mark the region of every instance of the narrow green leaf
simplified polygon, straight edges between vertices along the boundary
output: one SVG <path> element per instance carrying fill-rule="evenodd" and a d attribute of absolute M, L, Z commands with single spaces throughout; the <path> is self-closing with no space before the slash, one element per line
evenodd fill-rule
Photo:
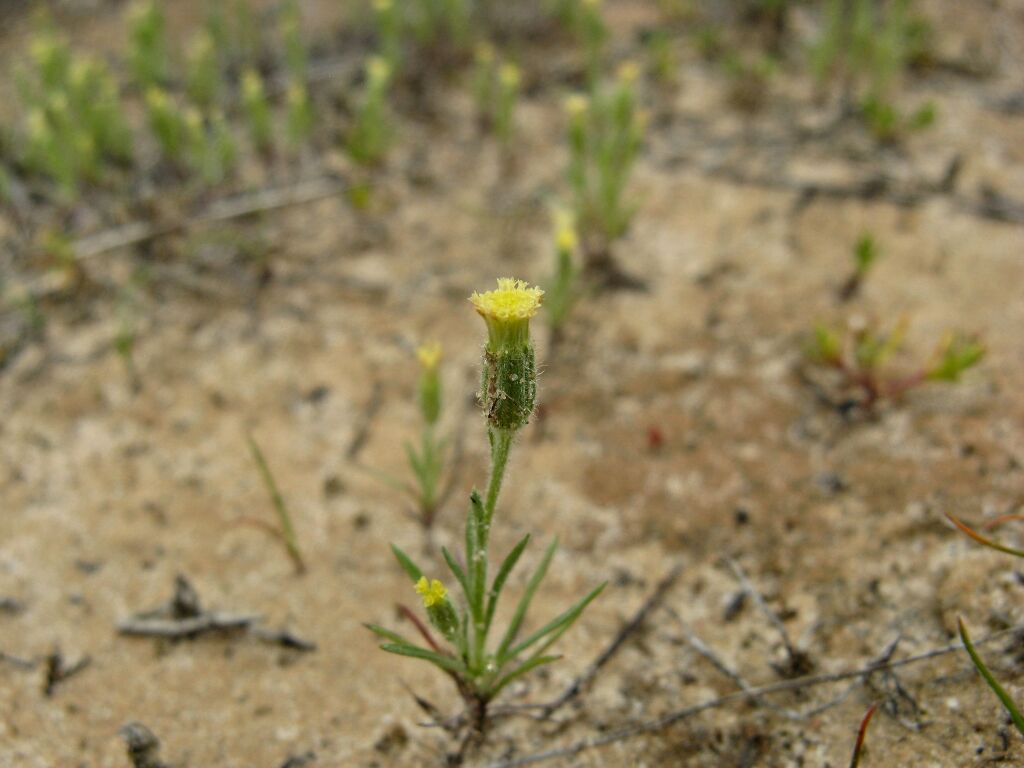
<path fill-rule="evenodd" d="M 502 563 L 494 580 L 488 600 L 485 622 L 485 631 L 489 632 L 496 609 L 499 597 L 506 581 L 528 543 L 531 537 L 528 533 L 510 552 Z"/>
<path fill-rule="evenodd" d="M 395 643 L 387 643 L 380 646 L 382 650 L 400 655 L 426 660 L 443 669 L 460 675 L 464 673 L 463 665 L 457 659 L 411 645 Z"/>
<path fill-rule="evenodd" d="M 535 643 L 549 634 L 554 633 L 536 653 L 540 653 L 555 642 L 572 624 L 579 616 L 588 604 L 599 595 L 608 582 L 601 584 L 575 605 L 532 634 L 526 639 L 510 650 L 504 658 L 512 658 L 518 655 Z"/>
<path fill-rule="evenodd" d="M 465 572 L 462 567 L 446 548 L 442 546 L 441 550 L 444 558 L 449 568 L 461 586 L 468 602 L 470 598 L 470 592 Z"/>
<path fill-rule="evenodd" d="M 962 641 L 975 667 L 1001 702 L 1009 714 L 1017 730 L 1024 736 L 1024 717 L 1017 706 L 1005 690 L 991 673 L 982 660 L 973 645 L 963 620 L 958 618 L 959 633 Z"/>
<path fill-rule="evenodd" d="M 396 558 L 403 569 L 409 576 L 414 583 L 424 576 L 422 572 L 403 551 L 399 549 L 396 545 L 392 544 L 391 548 Z"/>
<path fill-rule="evenodd" d="M 520 629 L 531 601 L 539 585 L 545 576 L 559 541 L 555 538 L 549 546 L 535 572 L 531 578 L 524 593 L 516 607 L 513 617 L 498 649 L 497 656 L 500 665 L 505 658 L 507 649 L 515 639 Z"/>
<path fill-rule="evenodd" d="M 474 490 L 470 496 L 471 508 L 470 517 L 474 519 L 473 526 L 476 538 L 472 557 L 467 564 L 467 567 L 472 574 L 471 581 L 473 592 L 474 617 L 482 618 L 484 614 L 484 594 L 486 589 L 487 573 L 487 555 L 485 545 L 487 536 L 484 526 L 486 525 L 484 508 L 478 493 Z"/>
<path fill-rule="evenodd" d="M 408 645 L 414 645 L 397 633 L 375 624 L 364 623 L 364 626 L 371 631 L 383 638 L 393 643 Z"/>
<path fill-rule="evenodd" d="M 538 667 L 561 659 L 562 655 L 551 655 L 534 657 L 521 665 L 511 672 L 500 679 L 491 690 L 491 696 L 495 695 L 506 686 L 513 681 L 524 674 Z"/>
<path fill-rule="evenodd" d="M 408 461 L 417 477 L 422 481 L 424 463 L 411 444 L 406 442 L 404 446 Z"/>

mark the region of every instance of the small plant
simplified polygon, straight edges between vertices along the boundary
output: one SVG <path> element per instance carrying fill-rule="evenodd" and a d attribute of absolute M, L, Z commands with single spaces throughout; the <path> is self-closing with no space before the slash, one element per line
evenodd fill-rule
<path fill-rule="evenodd" d="M 440 499 L 440 485 L 444 468 L 445 440 L 437 437 L 437 428 L 442 408 L 442 393 L 439 369 L 442 349 L 437 342 L 417 348 L 417 354 L 421 367 L 418 389 L 418 402 L 422 425 L 419 448 L 409 443 L 405 445 L 406 455 L 416 481 L 415 486 L 405 485 L 405 489 L 417 503 L 419 520 L 426 529 L 431 528 L 436 516 Z"/>
<path fill-rule="evenodd" d="M 299 82 L 290 82 L 286 92 L 287 124 L 287 136 L 290 147 L 295 151 L 309 139 L 313 125 L 313 115 L 312 106 L 307 88 Z"/>
<path fill-rule="evenodd" d="M 864 233 L 859 237 L 854 246 L 852 254 L 854 265 L 851 273 L 838 289 L 838 296 L 841 302 L 849 301 L 858 295 L 869 273 L 877 261 L 880 253 L 880 249 L 876 240 L 870 233 Z"/>
<path fill-rule="evenodd" d="M 902 347 L 907 327 L 906 321 L 901 321 L 890 331 L 881 331 L 869 324 L 861 324 L 848 328 L 845 333 L 822 325 L 817 326 L 809 351 L 809 358 L 814 362 L 837 371 L 841 375 L 843 388 L 859 392 L 859 398 L 851 403 L 869 413 L 882 399 L 895 400 L 908 391 L 929 382 L 957 382 L 965 372 L 980 362 L 985 353 L 985 348 L 977 339 L 954 333 L 949 333 L 937 347 L 930 361 L 908 374 L 897 375 L 889 370 L 888 364 L 892 357 Z"/>
<path fill-rule="evenodd" d="M 841 82 L 845 90 L 844 97 L 855 100 L 863 122 L 880 141 L 893 141 L 905 133 L 925 129 L 935 122 L 937 111 L 933 102 L 928 102 L 906 116 L 895 101 L 894 92 L 897 82 L 908 67 L 929 58 L 930 36 L 927 25 L 911 14 L 911 0 L 896 0 L 884 3 L 874 0 L 831 0 L 825 7 L 822 35 L 810 51 L 811 69 L 821 86 L 835 79 Z"/>
<path fill-rule="evenodd" d="M 221 71 L 214 39 L 208 29 L 201 29 L 189 42 L 186 52 L 186 91 L 191 101 L 203 109 L 209 109 L 216 103 L 221 91 Z"/>
<path fill-rule="evenodd" d="M 492 129 L 504 146 L 508 147 L 514 130 L 514 114 L 520 91 L 522 76 L 518 66 L 509 62 L 501 63 L 491 45 L 484 43 L 477 47 L 472 82 L 472 89 L 481 126 Z"/>
<path fill-rule="evenodd" d="M 467 0 L 406 0 L 409 7 L 408 18 L 415 38 L 422 47 L 429 49 L 447 48 L 456 51 L 465 49 L 470 40 L 471 3 Z"/>
<path fill-rule="evenodd" d="M 393 136 L 386 99 L 392 73 L 390 65 L 384 58 L 372 55 L 367 62 L 365 70 L 365 84 L 362 98 L 357 110 L 354 123 L 348 135 L 347 146 L 350 155 L 359 165 L 374 166 L 380 164 L 391 144 Z"/>
<path fill-rule="evenodd" d="M 74 199 L 83 183 L 100 181 L 106 167 L 104 161 L 121 164 L 129 162 L 132 156 L 132 139 L 124 115 L 117 86 L 109 69 L 102 63 L 89 57 L 72 55 L 65 41 L 51 32 L 44 32 L 30 43 L 31 71 L 20 73 L 18 83 L 22 99 L 26 105 L 21 162 L 28 170 L 53 180 L 66 198 Z"/>
<path fill-rule="evenodd" d="M 555 268 L 545 294 L 546 298 L 545 305 L 548 313 L 553 339 L 560 338 L 562 330 L 578 294 L 577 281 L 580 272 L 575 262 L 575 256 L 578 246 L 578 239 L 574 217 L 569 210 L 559 209 L 554 212 L 554 222 Z"/>
<path fill-rule="evenodd" d="M 262 480 L 273 505 L 277 520 L 276 526 L 254 518 L 243 518 L 243 522 L 260 528 L 277 540 L 284 546 L 297 574 L 302 574 L 307 568 L 299 546 L 297 537 L 289 511 L 267 462 L 257 443 L 250 435 L 246 437 L 252 457 L 257 466 Z"/>
<path fill-rule="evenodd" d="M 249 69 L 243 73 L 241 84 L 242 102 L 251 139 L 254 145 L 261 154 L 268 155 L 273 151 L 273 133 L 271 113 L 262 78 L 255 70 Z"/>
<path fill-rule="evenodd" d="M 185 153 L 190 131 L 180 108 L 163 88 L 155 87 L 147 91 L 145 99 L 149 126 L 159 146 L 164 159 L 179 168 L 185 166 Z"/>
<path fill-rule="evenodd" d="M 165 84 L 168 79 L 169 64 L 166 39 L 165 20 L 161 3 L 150 0 L 139 0 L 129 10 L 129 65 L 138 85 L 144 89 L 148 89 Z"/>
<path fill-rule="evenodd" d="M 624 193 L 641 143 L 646 121 L 637 109 L 635 88 L 639 70 L 634 62 L 626 62 L 620 69 L 617 79 L 611 87 L 600 91 L 591 100 L 579 95 L 570 97 L 567 103 L 570 160 L 568 175 L 573 195 L 576 220 L 579 226 L 590 268 L 599 260 L 610 260 L 608 252 L 612 243 L 627 232 L 635 209 L 625 202 Z"/>
<path fill-rule="evenodd" d="M 223 116 L 217 112 L 208 122 L 195 107 L 188 107 L 184 114 L 184 127 L 187 163 L 191 169 L 199 175 L 206 184 L 213 185 L 220 183 L 233 171 L 237 163 L 237 151 L 234 138 Z"/>
<path fill-rule="evenodd" d="M 575 32 L 584 53 L 587 78 L 592 91 L 596 87 L 601 75 L 604 51 L 609 35 L 608 30 L 603 17 L 601 0 L 578 0 L 578 7 L 574 13 Z"/>
<path fill-rule="evenodd" d="M 401 19 L 394 0 L 373 0 L 373 9 L 378 47 L 382 56 L 393 72 L 397 72 L 401 67 L 402 59 L 402 38 Z"/>
<path fill-rule="evenodd" d="M 305 83 L 308 75 L 308 53 L 302 34 L 302 19 L 300 9 L 296 0 L 289 0 L 284 7 L 280 23 L 282 39 L 284 43 L 285 67 L 289 80 L 296 83 Z"/>
<path fill-rule="evenodd" d="M 546 653 L 605 587 L 602 583 L 567 610 L 533 632 L 522 636 L 526 612 L 551 563 L 557 542 L 550 544 L 528 583 L 509 624 L 495 646 L 489 642 L 498 602 L 508 579 L 530 540 L 529 533 L 512 548 L 490 581 L 488 543 L 509 456 L 515 437 L 534 411 L 537 377 L 534 349 L 529 337 L 529 322 L 539 308 L 543 292 L 515 279 L 498 279 L 498 289 L 470 297 L 475 309 L 485 320 L 489 336 L 483 353 L 481 393 L 491 453 L 491 473 L 485 495 L 472 491 L 465 529 L 465 553 L 461 561 L 444 547 L 441 552 L 464 596 L 457 605 L 440 579 L 428 577 L 405 553 L 392 545 L 395 556 L 421 598 L 430 623 L 441 636 L 441 640 L 407 608 L 402 613 L 411 618 L 426 645 L 415 644 L 399 634 L 376 624 L 367 626 L 386 642 L 381 646 L 385 651 L 428 661 L 452 678 L 466 705 L 471 726 L 470 739 L 482 739 L 488 724 L 488 706 L 511 681 L 560 657 Z"/>

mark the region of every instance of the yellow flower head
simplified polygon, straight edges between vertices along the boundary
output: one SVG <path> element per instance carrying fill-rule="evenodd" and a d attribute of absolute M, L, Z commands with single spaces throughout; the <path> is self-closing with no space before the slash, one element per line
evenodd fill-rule
<path fill-rule="evenodd" d="M 499 75 L 499 79 L 503 87 L 509 90 L 517 89 L 521 81 L 521 74 L 519 69 L 515 64 L 507 63 L 500 68 Z"/>
<path fill-rule="evenodd" d="M 380 56 L 371 56 L 367 61 L 366 68 L 368 82 L 373 87 L 379 87 L 384 85 L 389 79 L 391 75 L 391 67 L 387 60 Z"/>
<path fill-rule="evenodd" d="M 289 107 L 293 109 L 298 109 L 306 104 L 308 96 L 305 86 L 297 82 L 290 82 L 287 88 L 286 95 L 286 101 Z"/>
<path fill-rule="evenodd" d="M 576 120 L 585 114 L 589 107 L 589 102 L 586 96 L 579 94 L 572 94 L 565 99 L 565 111 L 571 120 Z"/>
<path fill-rule="evenodd" d="M 243 96 L 246 101 L 255 101 L 264 98 L 264 90 L 263 83 L 259 75 L 256 71 L 250 69 L 244 72 L 241 83 Z"/>
<path fill-rule="evenodd" d="M 556 209 L 553 214 L 555 231 L 556 246 L 559 251 L 574 251 L 578 244 L 578 237 L 573 214 L 569 211 L 565 209 Z"/>
<path fill-rule="evenodd" d="M 422 367 L 428 371 L 435 371 L 439 365 L 442 353 L 442 346 L 437 341 L 422 345 L 415 351 Z"/>
<path fill-rule="evenodd" d="M 167 92 L 160 88 L 156 87 L 152 87 L 146 93 L 146 102 L 149 109 L 154 112 L 167 110 L 169 104 L 169 98 Z"/>
<path fill-rule="evenodd" d="M 636 61 L 630 60 L 625 60 L 619 67 L 617 73 L 618 80 L 625 85 L 631 85 L 636 82 L 640 74 L 640 68 Z"/>
<path fill-rule="evenodd" d="M 529 321 L 538 311 L 544 291 L 537 287 L 531 287 L 524 281 L 511 278 L 497 278 L 497 289 L 481 293 L 474 292 L 469 299 L 478 313 L 483 317 L 488 327 L 489 337 L 488 347 L 493 354 L 501 350 L 520 349 L 529 345 Z"/>
<path fill-rule="evenodd" d="M 510 278 L 497 278 L 497 289 L 482 293 L 474 292 L 469 299 L 476 310 L 485 320 L 508 323 L 527 320 L 533 317 L 539 309 L 544 291 L 537 287 L 530 288 L 525 281 Z"/>
<path fill-rule="evenodd" d="M 392 6 L 392 0 L 373 0 L 373 9 L 378 13 L 385 13 L 391 10 Z"/>
<path fill-rule="evenodd" d="M 430 581 L 423 575 L 415 585 L 415 589 L 422 599 L 425 608 L 430 608 L 442 604 L 446 598 L 447 590 L 441 581 L 437 579 Z"/>

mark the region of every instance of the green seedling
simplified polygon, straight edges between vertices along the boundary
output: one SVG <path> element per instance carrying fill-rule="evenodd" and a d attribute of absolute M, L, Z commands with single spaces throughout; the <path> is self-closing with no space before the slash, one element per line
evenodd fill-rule
<path fill-rule="evenodd" d="M 208 29 L 201 29 L 189 42 L 186 53 L 186 92 L 193 103 L 204 109 L 210 109 L 217 101 L 222 89 L 221 72 L 215 40 Z"/>
<path fill-rule="evenodd" d="M 478 45 L 475 52 L 472 76 L 472 92 L 480 126 L 485 129 L 490 129 L 493 117 L 493 106 L 495 99 L 495 85 L 499 65 L 496 51 L 490 43 L 485 42 Z"/>
<path fill-rule="evenodd" d="M 908 391 L 930 382 L 956 383 L 966 371 L 978 364 L 984 356 L 985 348 L 977 339 L 949 332 L 936 349 L 930 360 L 909 373 L 897 374 L 890 369 L 889 362 L 902 347 L 908 324 L 903 319 L 890 331 L 882 331 L 868 324 L 848 328 L 845 332 L 821 325 L 816 328 L 808 352 L 810 359 L 817 364 L 833 369 L 840 374 L 843 389 L 860 393 L 858 398 L 843 404 L 857 407 L 870 414 L 881 400 L 896 401 Z"/>
<path fill-rule="evenodd" d="M 625 62 L 614 84 L 597 92 L 591 100 L 577 95 L 569 98 L 567 105 L 570 159 L 568 176 L 573 195 L 575 216 L 581 233 L 589 268 L 598 261 L 610 259 L 608 253 L 612 243 L 627 233 L 635 208 L 626 202 L 625 194 L 631 171 L 641 143 L 647 119 L 637 109 L 636 86 L 639 70 L 633 62 Z"/>
<path fill-rule="evenodd" d="M 402 62 L 402 29 L 401 18 L 395 0 L 373 0 L 373 9 L 378 48 L 382 56 L 393 72 L 399 72 Z"/>
<path fill-rule="evenodd" d="M 72 55 L 65 42 L 51 32 L 44 32 L 30 43 L 31 70 L 19 72 L 18 81 L 21 97 L 26 106 L 20 162 L 30 171 L 53 180 L 64 197 L 74 199 L 83 183 L 102 180 L 107 163 L 126 164 L 132 157 L 132 141 L 113 76 L 107 66 L 90 57 Z"/>
<path fill-rule="evenodd" d="M 306 565 L 299 546 L 297 537 L 289 511 L 262 451 L 251 436 L 247 436 L 247 442 L 253 459 L 257 466 L 261 478 L 272 503 L 277 519 L 277 526 L 258 519 L 244 518 L 243 522 L 260 528 L 277 540 L 284 546 L 297 574 L 305 573 Z"/>
<path fill-rule="evenodd" d="M 237 164 L 237 147 L 229 126 L 222 115 L 218 113 L 207 121 L 195 107 L 189 107 L 184 114 L 184 123 L 187 165 L 208 185 L 216 185 L 229 176 Z"/>
<path fill-rule="evenodd" d="M 472 79 L 472 89 L 481 127 L 493 129 L 503 146 L 509 146 L 514 130 L 514 114 L 520 91 L 522 76 L 518 67 L 510 62 L 501 63 L 491 45 L 484 43 L 477 48 Z"/>
<path fill-rule="evenodd" d="M 284 44 L 285 68 L 290 81 L 298 83 L 305 83 L 308 76 L 308 52 L 302 33 L 302 18 L 299 4 L 294 0 L 289 0 L 284 7 L 281 18 L 280 25 L 281 36 Z"/>
<path fill-rule="evenodd" d="M 348 133 L 347 148 L 352 159 L 360 165 L 375 166 L 382 162 L 392 142 L 393 136 L 389 109 L 386 101 L 392 74 L 391 67 L 383 57 L 373 56 L 367 62 L 365 72 L 365 85 L 352 127 Z"/>
<path fill-rule="evenodd" d="M 471 739 L 482 739 L 488 724 L 488 707 L 506 686 L 532 670 L 561 658 L 548 652 L 606 585 L 599 585 L 563 613 L 529 633 L 523 632 L 527 610 L 549 567 L 555 552 L 556 541 L 547 548 L 497 643 L 490 642 L 498 603 L 508 579 L 531 539 L 529 533 L 513 547 L 490 580 L 489 540 L 513 440 L 534 411 L 537 377 L 534 349 L 529 338 L 529 320 L 538 311 L 543 291 L 513 279 L 499 279 L 497 290 L 471 296 L 471 301 L 488 326 L 488 337 L 483 357 L 481 394 L 491 452 L 491 473 L 484 496 L 473 490 L 466 520 L 464 557 L 460 560 L 446 548 L 440 550 L 463 596 L 455 602 L 441 579 L 430 577 L 401 550 L 392 545 L 396 558 L 420 596 L 432 629 L 405 608 L 402 614 L 412 619 L 424 643 L 415 643 L 387 628 L 373 624 L 367 626 L 384 641 L 381 647 L 388 652 L 425 660 L 452 678 L 466 705 Z"/>
<path fill-rule="evenodd" d="M 180 107 L 165 90 L 155 87 L 147 91 L 145 100 L 149 127 L 157 141 L 164 160 L 181 169 L 187 164 L 185 154 L 189 137 L 189 130 Z"/>
<path fill-rule="evenodd" d="M 868 275 L 878 259 L 880 250 L 877 242 L 870 233 L 864 233 L 859 237 L 854 246 L 852 254 L 853 258 L 853 269 L 851 273 L 841 285 L 838 290 L 838 297 L 841 302 L 849 301 L 859 294 Z"/>
<path fill-rule="evenodd" d="M 258 151 L 266 156 L 273 152 L 273 133 L 271 113 L 262 78 L 255 70 L 250 69 L 243 73 L 241 83 L 242 103 L 251 140 Z"/>
<path fill-rule="evenodd" d="M 495 132 L 502 144 L 507 147 L 510 143 L 514 132 L 514 114 L 519 95 L 522 77 L 519 68 L 510 63 L 505 63 L 498 70 L 497 97 L 494 114 L 494 120 Z"/>
<path fill-rule="evenodd" d="M 897 103 L 894 93 L 902 75 L 911 66 L 919 65 L 930 58 L 930 35 L 927 25 L 911 13 L 911 0 L 896 0 L 884 3 L 877 0 L 832 0 L 825 6 L 822 35 L 810 51 L 811 68 L 821 87 L 832 81 L 840 82 L 844 90 L 844 98 L 857 104 L 859 113 L 865 124 L 879 141 L 894 141 L 907 132 L 925 129 L 935 122 L 937 112 L 934 103 L 927 103 L 907 116 Z"/>
<path fill-rule="evenodd" d="M 591 91 L 595 90 L 601 75 L 605 48 L 609 35 L 603 16 L 601 0 L 578 0 L 578 7 L 575 14 L 575 31 L 578 41 L 584 52 L 586 72 Z"/>
<path fill-rule="evenodd" d="M 138 0 L 130 9 L 128 18 L 129 32 L 129 65 L 137 84 L 142 88 L 147 90 L 153 87 L 163 85 L 168 81 L 169 63 L 166 35 L 165 20 L 161 3 L 150 0 Z"/>
<path fill-rule="evenodd" d="M 405 452 L 414 482 L 399 480 L 388 474 L 372 471 L 374 475 L 391 487 L 407 495 L 416 505 L 416 518 L 428 532 L 432 527 L 442 500 L 441 482 L 445 471 L 445 456 L 449 442 L 437 435 L 438 425 L 442 411 L 442 389 L 440 375 L 440 366 L 442 351 L 440 344 L 435 342 L 420 347 L 415 351 L 420 364 L 420 373 L 417 390 L 418 407 L 422 424 L 418 446 L 408 442 L 404 446 Z"/>
<path fill-rule="evenodd" d="M 286 107 L 287 111 L 286 122 L 288 143 L 294 152 L 307 142 L 311 134 L 313 125 L 313 115 L 312 106 L 308 91 L 305 86 L 297 82 L 291 82 L 288 86 L 286 93 Z"/>
<path fill-rule="evenodd" d="M 576 252 L 578 248 L 578 238 L 574 218 L 570 211 L 562 209 L 554 211 L 554 235 L 555 267 L 546 292 L 544 305 L 547 310 L 553 339 L 560 339 L 565 323 L 574 304 L 578 297 L 578 288 L 577 283 L 580 271 L 576 264 Z"/>
<path fill-rule="evenodd" d="M 412 27 L 413 35 L 421 47 L 429 49 L 447 48 L 456 51 L 464 50 L 469 43 L 471 14 L 472 10 L 470 0 L 406 0 L 409 7 L 408 17 Z"/>

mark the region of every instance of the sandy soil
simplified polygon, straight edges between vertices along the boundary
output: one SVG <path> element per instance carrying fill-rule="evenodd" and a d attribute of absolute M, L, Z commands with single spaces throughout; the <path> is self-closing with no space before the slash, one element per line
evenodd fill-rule
<path fill-rule="evenodd" d="M 1024 623 L 1021 578 L 1012 561 L 965 541 L 943 518 L 948 511 L 973 520 L 1024 510 L 1024 228 L 977 211 L 985 186 L 1024 202 L 1024 117 L 997 107 L 1022 85 L 1024 5 L 935 3 L 927 9 L 945 24 L 939 48 L 951 59 L 993 44 L 991 75 L 975 79 L 941 69 L 907 83 L 909 102 L 938 101 L 939 123 L 896 148 L 877 148 L 854 126 L 815 136 L 830 108 L 810 109 L 810 84 L 782 77 L 766 110 L 752 120 L 728 108 L 718 70 L 688 53 L 677 90 L 645 93 L 656 114 L 633 184 L 640 213 L 615 254 L 650 290 L 588 296 L 554 357 L 538 323 L 544 417 L 516 447 L 492 543 L 501 552 L 527 531 L 535 534 L 528 567 L 552 535 L 562 544 L 532 615 L 539 622 L 603 579 L 611 585 L 561 644 L 564 661 L 509 691 L 506 703 L 546 702 L 584 670 L 675 564 L 684 570 L 661 604 L 578 700 L 544 723 L 521 717 L 498 721 L 475 765 L 549 749 L 731 692 L 737 684 L 695 651 L 686 634 L 695 634 L 752 686 L 778 681 L 787 658 L 780 634 L 744 591 L 724 557 L 739 562 L 815 672 L 857 669 L 899 638 L 895 659 L 953 643 L 958 614 L 980 635 Z M 144 251 L 107 253 L 86 265 L 96 284 L 88 295 L 46 305 L 46 337 L 19 350 L 0 375 L 0 652 L 0 765 L 127 767 L 120 726 L 141 720 L 161 738 L 163 759 L 175 766 L 278 766 L 312 752 L 315 766 L 439 766 L 454 745 L 437 729 L 427 729 L 408 688 L 452 714 L 460 704 L 449 682 L 424 665 L 381 653 L 362 622 L 403 626 L 392 605 L 415 599 L 386 547 L 390 541 L 419 554 L 428 545 L 401 498 L 365 470 L 404 471 L 400 444 L 416 433 L 414 345 L 436 337 L 445 346 L 446 429 L 464 434 L 465 462 L 424 561 L 458 539 L 466 492 L 484 481 L 486 438 L 472 399 L 483 326 L 464 299 L 506 272 L 540 283 L 551 269 L 545 203 L 563 188 L 561 83 L 532 56 L 514 170 L 505 174 L 494 143 L 475 134 L 467 93 L 457 82 L 436 84 L 434 120 L 406 119 L 371 211 L 357 214 L 341 196 L 283 210 L 232 227 L 229 234 L 166 237 Z M 870 703 L 882 701 L 863 766 L 1024 765 L 1024 748 L 994 698 L 958 652 L 868 679 L 826 710 L 848 682 L 712 709 L 660 732 L 550 762 L 567 766 L 846 766 L 857 724 Z M 912 318 L 911 347 L 922 356 L 949 327 L 982 333 L 990 351 L 985 363 L 958 387 L 922 389 L 867 421 L 845 422 L 795 376 L 805 332 L 816 322 L 855 314 Z M 302 654 L 234 636 L 171 644 L 118 636 L 117 622 L 168 600 L 176 574 L 186 574 L 211 609 L 257 613 L 318 645 Z M 249 430 L 261 444 L 293 513 L 310 570 L 298 577 L 275 542 L 237 520 L 272 513 L 244 441 Z M 120 325 L 114 284 L 142 263 L 152 276 L 136 308 L 138 392 L 111 345 Z M 833 291 L 847 271 L 851 244 L 866 228 L 881 242 L 884 257 L 854 306 L 837 307 Z M 986 646 L 985 655 L 1014 695 L 1024 697 L 1020 635 Z M 850 185 L 882 173 L 895 181 L 878 199 L 822 194 L 799 206 L 801 183 Z M 656 17 L 645 4 L 613 3 L 617 56 L 635 48 L 634 31 Z M 92 663 L 45 696 L 42 659 L 54 649 Z M 956 155 L 964 168 L 950 191 L 900 198 L 938 179 Z M 72 30 L 88 43 L 117 18 L 111 10 Z M 309 163 L 313 171 L 344 166 L 331 150 Z M 0 232 L 13 243 L 16 227 L 0 213 Z M 652 426 L 665 440 L 651 449 Z"/>

